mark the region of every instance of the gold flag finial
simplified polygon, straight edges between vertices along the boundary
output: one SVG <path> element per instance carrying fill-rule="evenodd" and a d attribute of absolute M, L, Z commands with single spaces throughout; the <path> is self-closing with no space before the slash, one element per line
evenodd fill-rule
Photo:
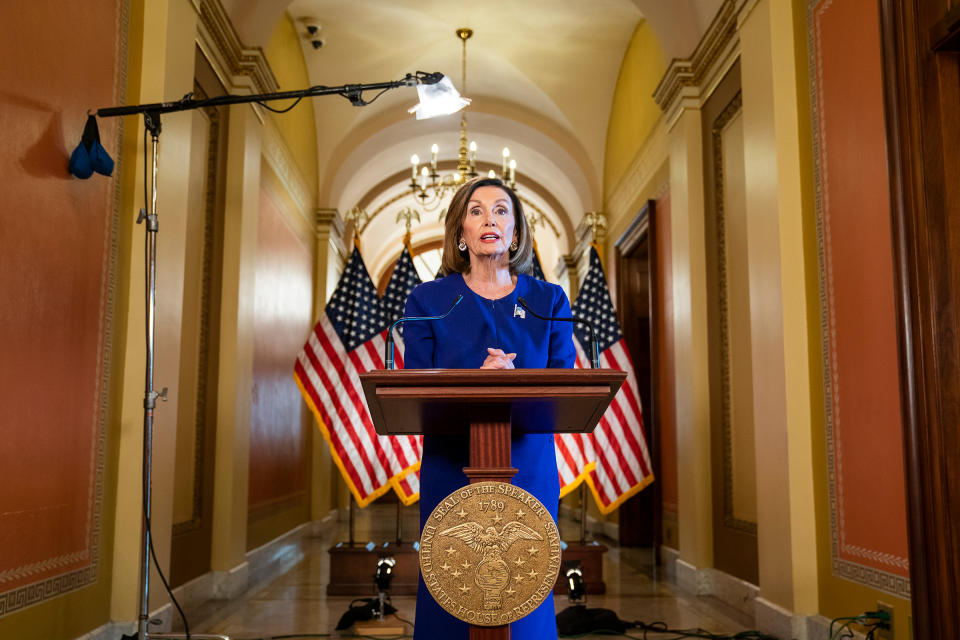
<path fill-rule="evenodd" d="M 410 250 L 411 238 L 411 231 L 413 220 L 415 220 L 418 224 L 420 221 L 420 215 L 418 211 L 409 207 L 405 207 L 398 212 L 396 218 L 396 222 L 404 221 L 405 225 L 405 230 L 404 243 Z"/>
<path fill-rule="evenodd" d="M 601 243 L 605 237 L 607 228 L 606 217 L 603 212 L 595 211 L 597 212 L 585 212 L 585 221 L 591 232 L 591 244 L 597 245 Z"/>
<path fill-rule="evenodd" d="M 595 248 L 602 261 L 604 256 L 603 243 L 607 229 L 606 215 L 602 212 L 598 211 L 586 212 L 584 218 L 585 224 L 589 227 L 591 234 L 591 239 L 590 246 Z"/>
<path fill-rule="evenodd" d="M 359 237 L 369 222 L 369 215 L 367 211 L 359 206 L 355 206 L 344 213 L 344 220 L 351 223 L 353 227 L 353 236 L 354 244 L 359 251 L 360 243 Z"/>
<path fill-rule="evenodd" d="M 356 233 L 362 233 L 369 221 L 369 215 L 367 211 L 359 206 L 355 206 L 347 211 L 344 215 L 344 219 L 349 222 L 352 222 Z"/>
<path fill-rule="evenodd" d="M 535 211 L 529 211 L 526 215 L 529 229 L 535 252 L 537 251 L 537 245 L 535 232 L 537 227 L 543 223 L 542 214 Z M 537 254 L 537 260 L 540 260 L 539 254 Z"/>

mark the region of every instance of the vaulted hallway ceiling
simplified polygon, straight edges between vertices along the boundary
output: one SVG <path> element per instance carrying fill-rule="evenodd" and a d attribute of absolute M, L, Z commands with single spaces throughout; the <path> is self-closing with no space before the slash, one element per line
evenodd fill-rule
<path fill-rule="evenodd" d="M 608 119 L 621 62 L 636 26 L 646 18 L 657 33 L 666 58 L 688 56 L 722 0 L 593 0 L 586 2 L 544 0 L 471 2 L 442 0 L 224 0 L 224 4 L 246 46 L 264 46 L 285 12 L 296 22 L 311 84 L 333 85 L 388 81 L 418 70 L 444 72 L 472 103 L 467 112 L 468 139 L 478 142 L 478 171 L 499 167 L 501 149 L 506 146 L 518 161 L 517 180 L 526 205 L 543 214 L 548 223 L 536 231 L 541 254 L 548 273 L 576 242 L 573 233 L 585 212 L 603 209 L 603 173 Z M 441 172 L 455 168 L 459 138 L 460 114 L 418 122 L 405 111 L 417 101 L 413 90 L 389 91 L 371 105 L 358 109 L 343 101 L 313 100 L 317 126 L 319 205 L 345 211 L 359 205 L 374 217 L 362 235 L 369 267 L 375 279 L 395 256 L 404 229 L 395 222 L 397 210 L 418 204 L 408 192 L 411 154 L 427 160 L 431 143 L 438 143 Z M 427 214 L 413 232 L 415 246 L 442 238 L 442 228 L 435 215 Z M 468 26 L 475 32 L 467 45 L 466 90 L 461 86 L 461 44 L 455 29 Z M 311 47 L 303 18 L 320 27 L 323 48 Z"/>

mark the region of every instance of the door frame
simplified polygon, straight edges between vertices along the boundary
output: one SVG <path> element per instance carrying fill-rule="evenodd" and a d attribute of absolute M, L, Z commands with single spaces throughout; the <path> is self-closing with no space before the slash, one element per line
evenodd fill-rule
<path fill-rule="evenodd" d="M 955 143 L 960 137 L 960 123 L 955 115 L 960 107 L 960 5 L 948 9 L 946 0 L 880 0 L 880 22 L 892 227 L 904 454 L 914 638 L 960 638 L 960 620 L 955 611 L 960 589 L 960 468 L 952 461 L 960 444 L 956 421 L 960 397 L 960 363 L 956 335 L 960 320 L 960 154 Z"/>

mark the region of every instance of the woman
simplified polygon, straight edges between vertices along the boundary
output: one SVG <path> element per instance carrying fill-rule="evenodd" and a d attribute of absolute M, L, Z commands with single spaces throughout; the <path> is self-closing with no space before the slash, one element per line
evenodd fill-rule
<path fill-rule="evenodd" d="M 571 323 L 542 321 L 529 314 L 517 303 L 520 296 L 541 316 L 571 317 L 570 306 L 562 288 L 527 276 L 532 259 L 533 240 L 518 196 L 498 179 L 484 178 L 470 181 L 456 192 L 447 211 L 442 267 L 446 277 L 419 285 L 408 297 L 405 316 L 428 316 L 444 314 L 461 294 L 463 299 L 445 320 L 407 324 L 404 330 L 405 368 L 478 368 L 499 369 L 528 368 L 572 368 L 575 358 Z M 424 436 L 420 483 L 420 529 L 440 500 L 468 482 L 461 469 L 468 465 L 468 449 L 462 436 Z M 559 489 L 553 436 L 549 434 L 514 435 L 511 448 L 511 464 L 519 470 L 512 482 L 535 495 L 557 520 Z M 419 582 L 414 637 L 423 640 L 469 637 L 468 625 L 449 614 L 434 601 L 421 578 Z M 557 638 L 553 599 L 549 596 L 535 611 L 511 625 L 511 637 L 532 640 Z"/>

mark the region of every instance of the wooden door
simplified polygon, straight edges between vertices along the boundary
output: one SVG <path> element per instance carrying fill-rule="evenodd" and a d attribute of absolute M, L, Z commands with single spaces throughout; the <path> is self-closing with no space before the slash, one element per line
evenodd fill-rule
<path fill-rule="evenodd" d="M 894 239 L 894 254 L 907 498 L 913 629 L 915 638 L 960 638 L 960 618 L 955 607 L 960 594 L 960 494 L 960 432 L 957 428 L 960 399 L 960 350 L 957 343 L 957 329 L 960 325 L 960 148 L 960 11 L 957 0 L 880 0 L 880 11 L 884 70 L 887 143 Z"/>

